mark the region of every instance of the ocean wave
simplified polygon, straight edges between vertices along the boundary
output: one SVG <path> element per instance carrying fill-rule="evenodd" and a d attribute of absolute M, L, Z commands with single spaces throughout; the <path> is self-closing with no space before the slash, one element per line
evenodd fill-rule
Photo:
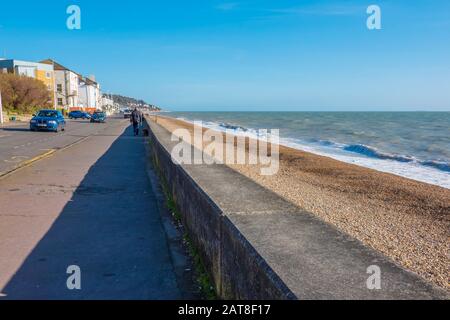
<path fill-rule="evenodd" d="M 347 145 L 345 145 L 332 141 L 328 140 L 316 139 L 313 139 L 309 140 L 313 143 L 316 143 L 322 146 L 330 147 L 341 148 L 342 148 Z"/>
<path fill-rule="evenodd" d="M 445 162 L 441 161 L 431 160 L 427 160 L 429 161 L 424 161 L 420 162 L 422 165 L 431 167 L 436 168 L 442 171 L 450 172 L 450 163 Z"/>
<path fill-rule="evenodd" d="M 248 129 L 244 127 L 227 123 L 220 123 L 219 126 L 225 129 L 233 130 L 238 131 L 244 131 L 244 132 L 248 131 Z"/>
<path fill-rule="evenodd" d="M 281 144 L 312 152 L 317 148 L 310 149 L 310 147 L 315 146 L 319 147 L 321 151 L 319 154 L 323 152 L 332 157 L 334 153 L 333 150 L 339 151 L 339 150 L 362 155 L 366 157 L 378 160 L 390 160 L 400 163 L 424 166 L 425 167 L 430 167 L 439 170 L 439 171 L 450 172 L 450 163 L 444 161 L 434 160 L 420 160 L 412 156 L 393 154 L 381 151 L 376 148 L 362 144 L 345 144 L 336 142 L 331 140 L 317 139 L 312 138 L 310 139 L 304 140 L 296 138 L 285 138 L 281 140 Z M 249 136 L 253 138 L 265 138 L 259 134 L 258 130 L 224 122 L 206 121 L 208 122 L 203 122 L 204 126 L 214 130 L 224 131 L 233 131 L 233 134 Z M 193 122 L 182 118 L 178 118 L 181 120 Z"/>
<path fill-rule="evenodd" d="M 361 144 L 351 144 L 353 145 L 348 145 L 343 148 L 346 151 L 362 154 L 366 156 L 385 160 L 393 160 L 401 162 L 412 162 L 416 160 L 412 157 L 408 156 L 385 153 L 379 151 L 375 148 Z"/>

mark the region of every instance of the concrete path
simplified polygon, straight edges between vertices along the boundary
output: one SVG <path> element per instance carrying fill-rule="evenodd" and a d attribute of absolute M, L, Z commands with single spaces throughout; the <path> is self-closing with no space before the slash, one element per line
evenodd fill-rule
<path fill-rule="evenodd" d="M 0 299 L 177 299 L 183 297 L 183 293 L 178 287 L 165 235 L 157 208 L 155 196 L 146 174 L 144 142 L 142 138 L 133 137 L 127 122 L 120 120 L 111 120 L 101 131 L 81 143 L 66 149 L 0 180 Z M 68 290 L 66 283 L 68 276 L 67 267 L 75 264 L 81 268 L 81 290 Z"/>

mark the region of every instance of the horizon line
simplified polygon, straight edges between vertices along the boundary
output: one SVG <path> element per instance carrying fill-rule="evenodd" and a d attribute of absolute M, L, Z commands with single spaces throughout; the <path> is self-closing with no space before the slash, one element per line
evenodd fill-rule
<path fill-rule="evenodd" d="M 346 109 L 340 110 L 308 110 L 310 109 L 303 110 L 272 110 L 225 110 L 225 108 L 218 110 L 195 110 L 195 108 L 192 110 L 178 110 L 164 109 L 163 106 L 160 110 L 170 112 L 375 112 L 432 112 L 450 112 L 450 108 L 447 110 L 425 110 L 421 109 L 413 110 L 344 110 Z M 186 107 L 182 109 L 187 109 Z"/>

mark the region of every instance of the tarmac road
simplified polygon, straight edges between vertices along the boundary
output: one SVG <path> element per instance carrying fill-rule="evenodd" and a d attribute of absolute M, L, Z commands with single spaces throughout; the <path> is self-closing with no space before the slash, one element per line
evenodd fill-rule
<path fill-rule="evenodd" d="M 53 150 L 57 150 L 89 136 L 97 133 L 104 129 L 109 124 L 92 124 L 87 120 L 67 120 L 66 131 L 56 133 L 43 131 L 35 132 L 30 132 L 28 123 L 5 125 L 0 127 L 0 176 L 5 173 L 17 167 L 22 163 Z M 117 119 L 111 118 L 110 121 L 120 121 Z M 122 119 L 121 121 L 126 123 L 126 120 Z"/>

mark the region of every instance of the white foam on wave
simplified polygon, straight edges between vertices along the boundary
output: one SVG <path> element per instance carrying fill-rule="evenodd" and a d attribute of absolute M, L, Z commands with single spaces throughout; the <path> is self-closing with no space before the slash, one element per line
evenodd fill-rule
<path fill-rule="evenodd" d="M 448 173 L 432 167 L 426 167 L 416 162 L 402 162 L 386 159 L 379 159 L 339 150 L 334 148 L 330 148 L 319 146 L 306 145 L 298 142 L 294 139 L 282 139 L 280 144 L 296 149 L 328 157 L 347 163 L 353 164 L 383 172 L 389 173 L 418 181 L 439 186 L 450 189 L 450 174 Z"/>
<path fill-rule="evenodd" d="M 424 166 L 417 162 L 401 162 L 390 159 L 379 159 L 337 148 L 333 146 L 309 144 L 303 142 L 298 139 L 290 138 L 284 138 L 280 137 L 280 145 L 315 154 L 328 157 L 333 159 L 367 168 L 373 169 L 379 171 L 393 174 L 414 180 L 450 189 L 450 173 L 431 167 Z M 207 121 L 202 121 L 203 126 L 210 129 L 223 132 L 229 132 L 235 135 L 244 136 L 256 139 L 265 139 L 266 137 L 260 135 L 258 130 L 248 128 L 236 127 L 235 129 L 225 128 L 223 124 Z M 193 123 L 193 121 L 182 118 L 177 118 L 190 123 Z"/>

